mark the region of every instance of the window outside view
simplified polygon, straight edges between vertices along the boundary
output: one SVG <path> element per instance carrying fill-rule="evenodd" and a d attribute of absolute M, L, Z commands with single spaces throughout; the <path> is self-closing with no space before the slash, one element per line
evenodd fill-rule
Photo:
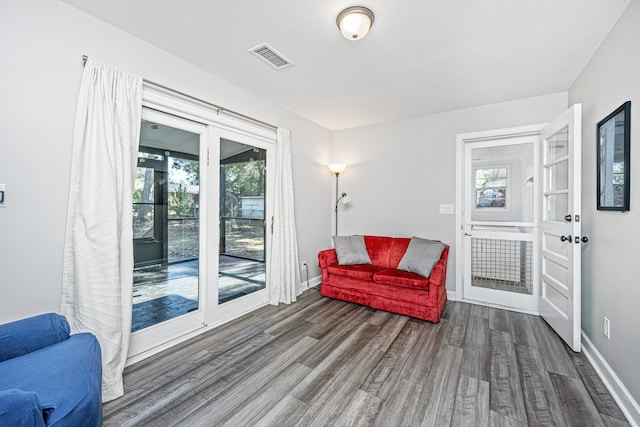
<path fill-rule="evenodd" d="M 475 178 L 476 200 L 476 208 L 506 208 L 507 186 L 507 167 L 495 168 L 477 169 Z"/>

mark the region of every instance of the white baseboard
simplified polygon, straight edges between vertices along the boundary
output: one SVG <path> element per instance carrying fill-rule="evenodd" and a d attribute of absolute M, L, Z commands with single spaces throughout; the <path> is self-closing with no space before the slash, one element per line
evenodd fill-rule
<path fill-rule="evenodd" d="M 590 362 L 608 390 L 632 426 L 636 427 L 640 427 L 640 406 L 601 354 L 589 339 L 583 330 L 582 332 L 582 349 L 585 355 Z"/>
<path fill-rule="evenodd" d="M 320 275 L 314 277 L 309 279 L 309 283 L 307 285 L 307 289 L 313 287 L 318 286 L 321 282 L 322 276 Z"/>
<path fill-rule="evenodd" d="M 457 301 L 457 296 L 455 291 L 453 291 L 447 290 L 447 300 L 452 301 Z"/>

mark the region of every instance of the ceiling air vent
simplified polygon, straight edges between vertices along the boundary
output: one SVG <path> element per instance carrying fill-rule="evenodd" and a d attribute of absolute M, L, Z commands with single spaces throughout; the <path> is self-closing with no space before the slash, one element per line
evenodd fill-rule
<path fill-rule="evenodd" d="M 293 62 L 288 59 L 283 55 L 277 51 L 272 47 L 266 43 L 263 43 L 249 50 L 249 51 L 273 67 L 278 70 L 294 65 Z"/>

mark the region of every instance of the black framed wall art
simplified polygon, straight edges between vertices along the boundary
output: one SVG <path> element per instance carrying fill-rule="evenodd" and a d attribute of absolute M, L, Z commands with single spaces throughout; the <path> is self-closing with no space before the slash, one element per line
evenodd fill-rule
<path fill-rule="evenodd" d="M 597 124 L 597 210 L 626 211 L 630 210 L 630 117 L 631 101 L 627 101 Z"/>

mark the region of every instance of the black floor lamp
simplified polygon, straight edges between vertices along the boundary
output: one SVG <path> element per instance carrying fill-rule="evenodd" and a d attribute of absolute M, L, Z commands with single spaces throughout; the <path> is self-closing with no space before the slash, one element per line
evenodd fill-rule
<path fill-rule="evenodd" d="M 338 207 L 341 202 L 344 205 L 348 204 L 351 200 L 346 193 L 339 194 L 339 176 L 346 169 L 346 165 L 341 163 L 333 163 L 328 165 L 328 167 L 332 173 L 334 173 L 336 177 L 336 193 L 335 216 L 335 235 L 338 235 Z"/>

